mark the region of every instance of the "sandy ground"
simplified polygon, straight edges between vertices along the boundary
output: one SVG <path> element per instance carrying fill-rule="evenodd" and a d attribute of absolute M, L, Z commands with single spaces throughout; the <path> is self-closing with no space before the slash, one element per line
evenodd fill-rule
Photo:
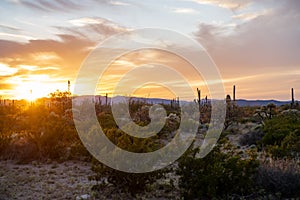
<path fill-rule="evenodd" d="M 94 183 L 88 180 L 88 176 L 93 175 L 90 163 L 75 161 L 69 161 L 59 164 L 54 162 L 47 164 L 42 164 L 35 162 L 23 165 L 16 164 L 12 161 L 0 161 L 0 200 L 17 199 L 32 199 L 36 200 L 43 199 L 75 199 L 86 194 L 90 194 L 91 188 Z"/>
<path fill-rule="evenodd" d="M 96 184 L 96 182 L 88 180 L 88 177 L 94 175 L 94 173 L 91 169 L 91 164 L 89 163 L 77 161 L 69 161 L 61 163 L 51 162 L 53 163 L 38 163 L 35 161 L 29 164 L 16 164 L 15 161 L 0 161 L 0 200 L 5 200 L 16 199 L 25 200 L 30 199 L 34 200 L 75 199 L 73 200 L 86 199 L 90 200 L 97 199 L 105 200 L 109 199 L 113 200 L 126 199 L 149 199 L 153 200 L 180 199 L 178 190 L 174 190 L 164 183 L 165 181 L 152 185 L 150 191 L 146 191 L 134 198 L 122 192 L 118 192 L 112 187 L 108 187 L 102 191 L 96 194 L 91 191 L 91 187 Z"/>

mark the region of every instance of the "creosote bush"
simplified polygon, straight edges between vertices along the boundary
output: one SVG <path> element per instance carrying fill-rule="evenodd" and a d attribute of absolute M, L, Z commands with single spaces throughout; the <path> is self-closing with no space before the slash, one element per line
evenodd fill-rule
<path fill-rule="evenodd" d="M 288 113 L 283 113 L 270 119 L 266 121 L 263 130 L 265 134 L 262 140 L 262 144 L 267 147 L 266 149 L 273 157 L 278 158 L 288 157 L 291 158 L 299 158 L 300 148 L 300 114 L 293 112 L 286 112 Z"/>
<path fill-rule="evenodd" d="M 180 177 L 179 186 L 182 190 L 182 196 L 186 199 L 209 199 L 217 197 L 220 198 L 226 198 L 232 195 L 242 196 L 251 193 L 253 188 L 253 176 L 256 172 L 259 165 L 254 152 L 249 152 L 249 155 L 242 157 L 242 155 L 235 150 L 228 142 L 225 138 L 221 140 L 207 156 L 203 158 L 197 158 L 196 156 L 199 149 L 190 149 L 185 155 L 180 158 L 177 173 Z"/>
<path fill-rule="evenodd" d="M 114 193 L 123 193 L 128 194 L 133 197 L 142 192 L 147 190 L 147 186 L 149 186 L 158 180 L 164 178 L 166 173 L 169 170 L 164 169 L 147 173 L 128 173 L 116 170 L 108 167 L 98 162 L 94 162 L 92 169 L 97 174 L 88 178 L 90 180 L 94 180 L 98 183 L 92 187 L 92 190 L 96 192 L 96 196 L 102 194 L 103 189 L 109 186 L 113 186 Z"/>

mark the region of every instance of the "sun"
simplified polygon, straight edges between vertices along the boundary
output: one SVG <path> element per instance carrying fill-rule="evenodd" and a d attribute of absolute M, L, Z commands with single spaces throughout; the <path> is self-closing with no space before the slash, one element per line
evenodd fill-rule
<path fill-rule="evenodd" d="M 16 99 L 20 99 L 18 100 L 24 99 L 28 101 L 34 101 L 40 98 L 45 97 L 49 97 L 49 94 L 57 90 L 65 91 L 68 87 L 68 86 L 65 81 L 63 81 L 55 79 L 49 77 L 49 75 L 44 74 L 41 74 L 37 75 L 29 75 L 25 77 L 19 78 L 15 78 L 13 82 L 10 84 L 14 85 L 14 89 L 13 98 Z"/>
<path fill-rule="evenodd" d="M 39 74 L 41 75 L 30 75 L 26 77 L 22 77 L 21 79 L 15 79 L 14 84 L 15 85 L 14 90 L 14 98 L 17 99 L 24 99 L 30 101 L 34 101 L 39 98 L 46 97 L 48 97 L 50 93 L 57 90 L 58 89 L 62 91 L 66 90 L 67 86 L 65 82 L 60 80 L 50 78 L 49 75 L 43 74 Z"/>
<path fill-rule="evenodd" d="M 35 81 L 24 82 L 18 85 L 15 90 L 15 95 L 17 99 L 25 99 L 29 101 L 34 101 L 39 98 L 44 97 L 46 97 L 49 93 L 47 89 L 47 85 L 46 84 L 41 82 L 37 80 Z"/>

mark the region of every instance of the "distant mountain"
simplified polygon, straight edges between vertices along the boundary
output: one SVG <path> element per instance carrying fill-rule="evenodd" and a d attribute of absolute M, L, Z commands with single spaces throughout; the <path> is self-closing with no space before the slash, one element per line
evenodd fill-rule
<path fill-rule="evenodd" d="M 124 101 L 124 97 L 126 99 L 132 98 L 130 99 L 136 101 L 141 101 L 146 102 L 152 104 L 162 104 L 160 103 L 166 104 L 170 104 L 171 100 L 170 99 L 152 98 L 132 97 L 118 96 L 114 96 L 116 97 L 108 97 L 107 99 L 107 103 L 111 105 L 111 102 L 118 103 Z M 247 106 L 265 106 L 271 103 L 275 104 L 276 106 L 287 105 L 285 104 L 290 104 L 290 101 L 267 100 L 251 100 L 240 99 L 236 100 L 238 106 L 242 106 L 240 107 Z M 76 102 L 78 103 L 82 103 L 85 101 L 99 102 L 100 101 L 102 105 L 104 105 L 106 101 L 106 100 L 105 96 L 101 96 L 99 95 L 95 96 L 91 95 L 88 95 L 84 96 L 76 97 L 78 101 Z M 184 104 L 189 102 L 181 100 L 179 101 Z M 210 100 L 207 101 L 210 102 Z"/>
<path fill-rule="evenodd" d="M 265 106 L 271 103 L 275 104 L 276 106 L 287 105 L 285 104 L 290 104 L 290 101 L 285 101 L 269 100 L 250 100 L 238 99 L 240 100 L 236 100 L 238 106 Z"/>
<path fill-rule="evenodd" d="M 140 101 L 145 102 L 151 104 L 171 104 L 171 100 L 170 99 L 154 98 L 150 98 L 134 97 L 128 97 L 120 96 L 116 96 L 112 98 L 112 100 L 114 103 L 118 103 L 123 101 L 125 97 L 125 99 L 131 98 L 130 99 L 133 101 Z M 186 103 L 189 101 L 184 101 L 180 100 L 181 103 Z"/>

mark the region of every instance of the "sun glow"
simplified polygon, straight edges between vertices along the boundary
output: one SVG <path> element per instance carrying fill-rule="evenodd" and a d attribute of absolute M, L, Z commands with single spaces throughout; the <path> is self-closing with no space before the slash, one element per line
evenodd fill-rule
<path fill-rule="evenodd" d="M 16 87 L 16 98 L 19 99 L 25 99 L 31 101 L 33 101 L 37 99 L 48 95 L 47 91 L 45 91 L 45 86 L 47 86 L 39 81 L 35 81 L 33 82 L 26 82 L 21 84 Z"/>
<path fill-rule="evenodd" d="M 53 84 L 53 82 L 48 75 L 31 75 L 23 79 L 20 79 L 16 80 L 15 84 L 16 84 L 14 92 L 14 98 L 17 99 L 25 99 L 29 101 L 34 101 L 39 98 L 46 97 L 52 92 L 58 90 L 56 89 L 62 90 L 66 90 L 66 87 L 64 83 L 60 83 L 60 81 L 55 81 Z"/>

